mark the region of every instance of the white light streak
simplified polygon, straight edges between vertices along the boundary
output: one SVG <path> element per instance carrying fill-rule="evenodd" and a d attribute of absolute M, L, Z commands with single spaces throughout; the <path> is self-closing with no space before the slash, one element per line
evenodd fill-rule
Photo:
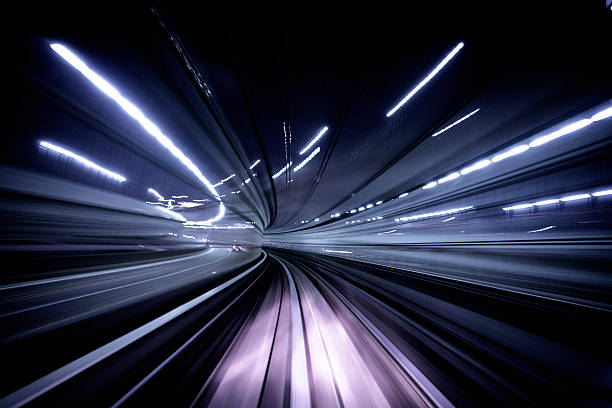
<path fill-rule="evenodd" d="M 318 147 L 313 151 L 312 151 L 310 155 L 307 158 L 294 168 L 294 173 L 298 171 L 303 167 L 311 160 L 320 152 L 320 147 Z"/>
<path fill-rule="evenodd" d="M 358 210 L 359 212 L 360 210 L 360 212 L 365 210 L 366 208 L 362 206 L 363 207 L 359 207 Z"/>
<path fill-rule="evenodd" d="M 531 142 L 529 144 L 530 147 L 536 147 L 544 144 L 563 136 L 576 131 L 585 127 L 593 123 L 593 119 L 583 119 L 566 126 L 549 134 L 539 137 L 535 139 Z"/>
<path fill-rule="evenodd" d="M 340 213 L 336 213 L 335 215 L 334 213 L 334 217 L 339 217 L 340 215 Z"/>
<path fill-rule="evenodd" d="M 184 238 L 193 239 L 197 239 L 193 236 L 183 234 L 182 237 Z"/>
<path fill-rule="evenodd" d="M 530 231 L 527 232 L 529 233 L 533 233 L 540 232 L 552 229 L 556 227 L 557 226 L 548 226 L 543 228 Z"/>
<path fill-rule="evenodd" d="M 190 202 L 180 202 L 178 203 L 181 208 L 192 208 L 204 205 L 200 203 Z"/>
<path fill-rule="evenodd" d="M 506 207 L 504 207 L 503 210 L 507 211 L 512 210 L 516 210 L 529 208 L 533 207 L 534 204 L 528 203 L 524 203 L 526 204 L 522 204 Z"/>
<path fill-rule="evenodd" d="M 525 144 L 524 145 L 520 145 L 513 148 L 503 153 L 498 154 L 492 157 L 491 161 L 495 163 L 501 161 L 505 159 L 522 153 L 530 148 L 530 146 Z"/>
<path fill-rule="evenodd" d="M 491 161 L 487 159 L 483 160 L 481 160 L 461 170 L 461 175 L 465 175 L 488 166 L 491 164 Z"/>
<path fill-rule="evenodd" d="M 448 181 L 453 180 L 459 177 L 460 177 L 460 173 L 456 172 L 454 172 L 452 173 L 439 179 L 438 179 L 437 183 L 440 184 L 444 183 Z"/>
<path fill-rule="evenodd" d="M 612 116 L 612 107 L 610 107 L 608 108 L 603 110 L 597 113 L 591 117 L 592 122 L 593 121 L 597 121 L 602 120 L 608 118 Z"/>
<path fill-rule="evenodd" d="M 152 194 L 160 201 L 164 200 L 164 197 L 159 194 L 156 190 L 152 188 L 148 188 L 148 192 Z"/>
<path fill-rule="evenodd" d="M 324 128 L 320 130 L 318 134 L 309 142 L 307 146 L 302 149 L 299 153 L 301 155 L 305 154 L 323 135 L 327 132 L 328 128 L 326 125 Z"/>
<path fill-rule="evenodd" d="M 349 212 L 352 214 L 353 214 L 357 212 L 358 211 L 354 209 Z"/>
<path fill-rule="evenodd" d="M 49 46 L 62 58 L 76 69 L 99 89 L 113 100 L 129 115 L 135 120 L 152 136 L 188 169 L 196 176 L 219 202 L 219 212 L 217 216 L 209 221 L 213 222 L 222 218 L 225 213 L 225 208 L 217 192 L 213 186 L 194 163 L 165 135 L 161 131 L 158 126 L 145 116 L 141 110 L 128 100 L 122 96 L 120 92 L 98 74 L 92 70 L 71 51 L 63 45 L 55 43 Z"/>
<path fill-rule="evenodd" d="M 460 212 L 473 209 L 475 206 L 467 206 L 463 207 L 440 211 L 421 214 L 413 216 L 399 218 L 399 221 L 403 222 L 408 221 L 414 221 L 426 218 L 430 218 L 434 217 L 443 216 Z"/>
<path fill-rule="evenodd" d="M 176 199 L 181 198 L 188 198 L 188 196 L 186 195 L 181 195 L 177 196 L 173 195 L 171 197 Z"/>
<path fill-rule="evenodd" d="M 384 201 L 380 200 L 376 202 L 375 205 L 379 205 L 383 203 L 383 202 Z"/>
<path fill-rule="evenodd" d="M 401 194 L 397 197 L 399 198 L 402 198 L 407 196 L 407 195 L 410 193 L 406 192 Z"/>
<path fill-rule="evenodd" d="M 535 206 L 542 206 L 556 204 L 560 201 L 557 199 L 549 199 L 540 201 L 534 203 Z"/>
<path fill-rule="evenodd" d="M 575 194 L 577 195 L 572 195 L 564 197 L 561 198 L 561 201 L 566 202 L 584 199 L 592 197 L 589 195 L 591 194 Z"/>
<path fill-rule="evenodd" d="M 594 192 L 592 195 L 587 193 L 575 194 L 570 195 L 563 197 L 559 199 L 551 199 L 541 200 L 534 203 L 526 203 L 507 207 L 503 207 L 503 211 L 514 210 L 519 209 L 530 208 L 534 206 L 542 206 L 555 204 L 561 202 L 559 201 L 567 202 L 585 199 L 595 196 L 612 194 L 612 190 L 603 190 L 598 192 Z"/>
<path fill-rule="evenodd" d="M 292 164 L 292 162 L 290 162 L 290 163 L 286 165 L 280 170 L 271 177 L 274 179 L 275 179 L 279 177 L 286 171 L 287 171 Z"/>
<path fill-rule="evenodd" d="M 126 181 L 126 178 L 114 172 L 104 168 L 80 155 L 53 144 L 45 141 L 41 141 L 40 145 L 63 155 L 71 158 L 90 168 L 94 169 L 115 180 L 122 182 Z"/>
<path fill-rule="evenodd" d="M 434 187 L 437 186 L 438 183 L 435 181 L 433 181 L 426 184 L 426 185 L 421 188 L 425 189 L 429 189 Z"/>
<path fill-rule="evenodd" d="M 592 193 L 592 196 L 599 197 L 599 196 L 603 196 L 612 195 L 612 189 L 608 189 L 610 190 L 604 190 Z"/>
<path fill-rule="evenodd" d="M 252 169 L 258 164 L 260 163 L 260 159 L 257 160 L 248 168 Z"/>
<path fill-rule="evenodd" d="M 319 218 L 315 218 L 314 221 L 317 222 L 320 220 Z"/>
<path fill-rule="evenodd" d="M 452 220 L 456 218 L 457 217 L 452 216 L 454 217 L 451 217 L 442 221 L 443 222 L 447 222 Z"/>
<path fill-rule="evenodd" d="M 348 254 L 352 254 L 352 252 L 350 251 L 334 250 L 329 250 L 325 249 L 324 251 L 326 252 L 335 253 Z"/>
<path fill-rule="evenodd" d="M 225 182 L 230 180 L 231 178 L 235 177 L 235 174 L 232 174 L 226 178 L 221 180 L 221 183 L 225 183 Z"/>
<path fill-rule="evenodd" d="M 432 133 L 432 137 L 435 137 L 442 133 L 446 131 L 465 120 L 479 111 L 480 110 L 479 108 L 464 116 L 458 120 L 449 125 L 437 132 L 433 134 Z"/>
<path fill-rule="evenodd" d="M 390 117 L 418 92 L 422 88 L 449 62 L 461 49 L 465 45 L 461 41 L 425 78 L 414 88 L 395 106 L 385 115 L 388 117 Z"/>
<path fill-rule="evenodd" d="M 375 205 L 371 204 L 367 204 L 366 207 L 368 209 L 373 207 Z"/>

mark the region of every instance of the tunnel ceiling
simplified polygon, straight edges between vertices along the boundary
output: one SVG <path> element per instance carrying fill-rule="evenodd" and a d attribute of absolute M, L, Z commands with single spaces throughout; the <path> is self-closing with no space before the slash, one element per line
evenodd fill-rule
<path fill-rule="evenodd" d="M 28 82 L 30 91 L 62 99 L 63 115 L 82 117 L 83 110 L 92 113 L 86 131 L 62 119 L 62 127 L 87 136 L 88 148 L 103 151 L 110 168 L 121 168 L 126 161 L 143 160 L 152 166 L 121 192 L 138 197 L 146 193 L 142 186 L 163 185 L 166 190 L 196 191 L 210 197 L 185 169 L 159 159 L 164 153 L 152 145 L 132 159 L 126 151 L 151 143 L 135 123 L 111 106 L 100 107 L 98 92 L 81 81 L 50 53 L 41 56 L 40 48 L 56 41 L 70 46 L 153 118 L 200 165 L 208 180 L 215 181 L 239 174 L 219 187 L 227 206 L 273 233 L 313 227 L 303 221 L 328 220 L 333 213 L 343 214 L 364 203 L 389 199 L 463 164 L 530 135 L 609 98 L 609 18 L 592 5 L 574 3 L 570 8 L 509 4 L 503 9 L 438 3 L 374 13 L 356 10 L 356 3 L 344 10 L 312 7 L 243 11 L 177 2 L 155 4 L 50 6 L 19 10 L 29 17 L 21 28 L 24 40 L 15 51 L 20 80 Z M 463 46 L 415 95 L 390 116 L 386 114 L 462 42 Z M 28 105 L 27 115 L 43 116 L 50 129 L 57 114 L 46 107 Z M 132 140 L 110 150 L 102 139 L 129 133 Z M 318 148 L 316 155 L 298 171 L 281 171 L 290 162 L 292 170 Z M 304 155 L 299 153 L 326 127 L 320 139 Z M 588 17 L 592 24 L 578 28 L 580 20 Z M 448 126 L 471 113 L 459 126 Z M 244 184 L 250 172 L 253 180 L 251 187 Z M 433 152 L 425 158 L 419 148 Z M 166 169 L 162 176 L 153 167 Z"/>

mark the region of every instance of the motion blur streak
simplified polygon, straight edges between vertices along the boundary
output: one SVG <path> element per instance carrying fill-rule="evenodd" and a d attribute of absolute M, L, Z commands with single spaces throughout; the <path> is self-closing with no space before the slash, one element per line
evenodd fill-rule
<path fill-rule="evenodd" d="M 612 12 L 597 1 L 547 4 L 543 2 L 410 2 L 408 12 L 385 4 L 371 4 L 361 13 L 355 3 L 339 10 L 288 4 L 278 9 L 258 3 L 248 11 L 235 3 L 143 1 L 101 5 L 17 2 L 8 19 L 15 22 L 7 46 L 12 109 L 0 152 L 0 248 L 4 267 L 0 276 L 0 407 L 366 407 L 612 407 L 612 351 L 608 329 L 612 324 L 612 80 L 608 53 Z"/>

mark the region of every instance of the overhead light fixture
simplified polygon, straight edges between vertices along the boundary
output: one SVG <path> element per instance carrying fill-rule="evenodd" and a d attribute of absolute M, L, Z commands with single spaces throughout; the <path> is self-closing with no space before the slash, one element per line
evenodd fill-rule
<path fill-rule="evenodd" d="M 226 178 L 221 180 L 221 183 L 225 183 L 225 182 L 230 180 L 231 178 L 235 177 L 235 174 L 232 174 Z"/>
<path fill-rule="evenodd" d="M 467 206 L 463 207 L 445 210 L 427 213 L 417 215 L 413 216 L 403 217 L 395 220 L 399 222 L 411 221 L 415 221 L 420 220 L 425 218 L 429 218 L 447 215 L 469 210 L 474 209 L 474 206 Z"/>
<path fill-rule="evenodd" d="M 407 195 L 410 193 L 406 192 L 401 194 L 397 197 L 399 198 L 402 198 L 407 196 Z"/>
<path fill-rule="evenodd" d="M 272 176 L 273 179 L 275 179 L 279 177 L 286 171 L 287 171 L 292 164 L 292 162 L 289 162 L 291 163 L 285 165 L 285 166 Z"/>
<path fill-rule="evenodd" d="M 414 88 L 396 105 L 386 114 L 387 118 L 391 116 L 407 102 L 427 84 L 464 46 L 464 42 L 460 42 L 423 80 Z"/>
<path fill-rule="evenodd" d="M 194 163 L 165 135 L 161 131 L 158 126 L 145 116 L 142 111 L 131 102 L 121 95 L 121 93 L 103 78 L 91 69 L 70 50 L 62 44 L 54 43 L 49 45 L 56 53 L 77 70 L 99 89 L 118 104 L 125 112 L 135 120 L 152 136 L 176 158 L 195 175 L 198 180 L 202 183 L 219 202 L 219 212 L 217 216 L 209 220 L 211 222 L 217 221 L 223 217 L 225 213 L 225 208 L 218 193 L 213 186 Z"/>
<path fill-rule="evenodd" d="M 438 183 L 435 181 L 433 181 L 428 183 L 421 188 L 425 189 L 429 189 L 434 187 L 437 186 Z"/>
<path fill-rule="evenodd" d="M 594 121 L 599 121 L 608 118 L 612 116 L 612 107 L 607 108 L 597 113 L 591 117 L 591 120 Z"/>
<path fill-rule="evenodd" d="M 572 195 L 560 198 L 562 199 L 560 200 L 566 202 L 570 201 L 573 201 L 583 199 L 590 198 L 590 194 L 575 194 L 577 195 Z"/>
<path fill-rule="evenodd" d="M 540 201 L 534 203 L 535 206 L 542 206 L 556 204 L 560 201 L 557 199 L 549 199 Z"/>
<path fill-rule="evenodd" d="M 126 178 L 114 172 L 104 168 L 86 158 L 66 149 L 51 143 L 45 141 L 41 141 L 39 145 L 46 148 L 71 158 L 86 166 L 90 168 L 98 171 L 111 178 L 120 182 L 125 182 Z"/>
<path fill-rule="evenodd" d="M 502 209 L 507 211 L 510 210 L 516 210 L 529 208 L 533 207 L 534 204 L 528 203 L 524 203 L 526 204 L 522 204 L 506 207 L 505 207 Z"/>
<path fill-rule="evenodd" d="M 318 147 L 313 151 L 312 151 L 310 155 L 307 158 L 294 168 L 294 173 L 298 171 L 303 167 L 317 155 L 320 151 L 320 147 Z"/>
<path fill-rule="evenodd" d="M 477 162 L 461 170 L 461 175 L 465 175 L 477 170 L 481 169 L 491 164 L 491 160 L 485 159 Z"/>
<path fill-rule="evenodd" d="M 529 144 L 530 147 L 536 147 L 544 144 L 563 136 L 576 131 L 585 127 L 593 123 L 593 119 L 583 119 L 561 128 L 549 134 L 539 137 L 535 139 L 531 142 Z"/>
<path fill-rule="evenodd" d="M 433 134 L 432 133 L 432 137 L 435 137 L 443 133 L 448 130 L 467 119 L 479 111 L 480 109 L 478 108 L 449 125 L 437 132 Z"/>
<path fill-rule="evenodd" d="M 248 168 L 252 169 L 258 164 L 260 163 L 260 159 L 257 160 Z"/>
<path fill-rule="evenodd" d="M 440 184 L 444 183 L 448 181 L 453 180 L 461 176 L 460 175 L 458 172 L 454 172 L 452 173 L 439 179 L 438 179 L 437 183 Z"/>
<path fill-rule="evenodd" d="M 327 132 L 328 128 L 326 125 L 324 128 L 320 130 L 318 134 L 309 142 L 307 146 L 302 149 L 299 153 L 301 155 L 305 154 L 323 135 Z"/>
<path fill-rule="evenodd" d="M 610 190 L 604 190 L 592 193 L 592 196 L 598 197 L 603 196 L 612 195 L 612 189 L 608 189 Z"/>
<path fill-rule="evenodd" d="M 164 197 L 159 194 L 156 190 L 152 188 L 148 188 L 148 192 L 152 194 L 160 201 L 164 200 Z"/>
<path fill-rule="evenodd" d="M 513 148 L 505 152 L 496 155 L 492 157 L 491 161 L 495 163 L 501 161 L 505 159 L 522 153 L 529 149 L 530 147 L 529 145 L 523 144 L 525 145 L 520 145 Z"/>

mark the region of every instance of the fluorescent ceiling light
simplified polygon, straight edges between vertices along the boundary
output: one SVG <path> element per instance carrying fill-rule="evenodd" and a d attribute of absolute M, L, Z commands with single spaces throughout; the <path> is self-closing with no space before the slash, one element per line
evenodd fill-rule
<path fill-rule="evenodd" d="M 464 116 L 458 120 L 449 125 L 437 132 L 433 134 L 432 133 L 432 137 L 435 137 L 455 126 L 463 121 L 467 119 L 479 111 L 480 110 L 479 108 L 475 110 Z"/>
<path fill-rule="evenodd" d="M 529 149 L 530 147 L 529 145 L 523 144 L 525 145 L 520 145 L 513 148 L 503 153 L 498 154 L 492 157 L 491 161 L 495 163 L 503 160 L 510 157 L 520 154 L 525 151 Z"/>
<path fill-rule="evenodd" d="M 491 164 L 491 161 L 487 159 L 483 160 L 481 160 L 461 170 L 461 175 L 465 175 L 477 170 L 481 169 Z"/>
<path fill-rule="evenodd" d="M 152 136 L 176 158 L 196 176 L 219 202 L 219 215 L 208 221 L 213 222 L 219 220 L 224 216 L 225 208 L 217 192 L 213 186 L 194 163 L 165 135 L 161 131 L 158 126 L 145 116 L 141 110 L 128 100 L 122 96 L 120 92 L 98 74 L 92 70 L 71 51 L 62 44 L 54 43 L 49 46 L 62 58 L 76 69 L 99 89 L 113 100 L 130 116 L 135 120 Z"/>
<path fill-rule="evenodd" d="M 152 188 L 148 188 L 148 192 L 154 195 L 159 201 L 164 200 L 164 197 L 159 194 L 156 190 Z"/>
<path fill-rule="evenodd" d="M 235 174 L 234 174 L 230 175 L 230 176 L 226 178 L 221 180 L 221 183 L 223 183 L 229 180 L 235 176 Z"/>
<path fill-rule="evenodd" d="M 560 198 L 562 199 L 560 200 L 566 202 L 570 201 L 573 201 L 583 199 L 590 198 L 590 194 L 575 194 L 577 195 L 572 195 Z"/>
<path fill-rule="evenodd" d="M 539 201 L 534 203 L 535 206 L 539 206 L 550 205 L 558 203 L 560 201 L 557 199 L 547 199 L 549 200 L 545 200 Z"/>
<path fill-rule="evenodd" d="M 507 210 L 515 210 L 529 208 L 533 207 L 534 204 L 528 203 L 524 204 L 516 205 L 508 207 L 504 207 L 503 210 L 509 211 Z"/>
<path fill-rule="evenodd" d="M 320 130 L 318 134 L 315 137 L 315 138 L 310 141 L 307 146 L 302 149 L 299 153 L 301 155 L 305 154 L 323 135 L 327 132 L 328 128 L 326 125 L 324 128 Z"/>
<path fill-rule="evenodd" d="M 528 144 L 531 147 L 536 147 L 544 144 L 563 136 L 583 128 L 593 123 L 593 119 L 583 119 L 566 126 L 551 133 L 537 138 Z"/>
<path fill-rule="evenodd" d="M 610 107 L 597 113 L 591 117 L 592 122 L 593 121 L 597 121 L 602 120 L 608 118 L 612 116 L 612 107 Z"/>
<path fill-rule="evenodd" d="M 292 164 L 292 162 L 290 162 L 290 163 L 286 165 L 275 174 L 271 177 L 274 179 L 275 179 L 281 176 Z"/>
<path fill-rule="evenodd" d="M 612 193 L 612 189 L 608 190 L 604 190 L 592 193 L 592 196 L 598 197 L 601 196 L 611 195 Z"/>
<path fill-rule="evenodd" d="M 317 147 L 307 158 L 294 168 L 294 173 L 298 171 L 303 167 L 311 160 L 320 152 L 320 147 Z"/>
<path fill-rule="evenodd" d="M 437 182 L 435 181 L 433 181 L 429 183 L 424 186 L 423 185 L 423 189 L 429 189 L 434 187 L 437 186 Z"/>
<path fill-rule="evenodd" d="M 450 61 L 461 49 L 465 45 L 461 41 L 425 78 L 414 88 L 395 106 L 385 115 L 388 117 L 390 117 L 418 92 L 423 87 Z"/>
<path fill-rule="evenodd" d="M 399 198 L 402 198 L 408 195 L 410 193 L 406 192 L 401 194 L 397 197 Z"/>
<path fill-rule="evenodd" d="M 461 176 L 460 175 L 458 172 L 454 172 L 452 173 L 439 179 L 438 179 L 437 183 L 440 184 L 444 183 L 448 181 L 453 180 Z"/>
<path fill-rule="evenodd" d="M 45 141 L 41 141 L 40 145 L 63 155 L 71 158 L 90 168 L 94 169 L 115 180 L 122 182 L 126 181 L 126 178 L 114 172 L 104 168 L 80 155 L 77 154 L 61 147 Z"/>
<path fill-rule="evenodd" d="M 253 169 L 256 165 L 260 163 L 260 159 L 256 160 L 250 167 L 250 169 Z"/>

